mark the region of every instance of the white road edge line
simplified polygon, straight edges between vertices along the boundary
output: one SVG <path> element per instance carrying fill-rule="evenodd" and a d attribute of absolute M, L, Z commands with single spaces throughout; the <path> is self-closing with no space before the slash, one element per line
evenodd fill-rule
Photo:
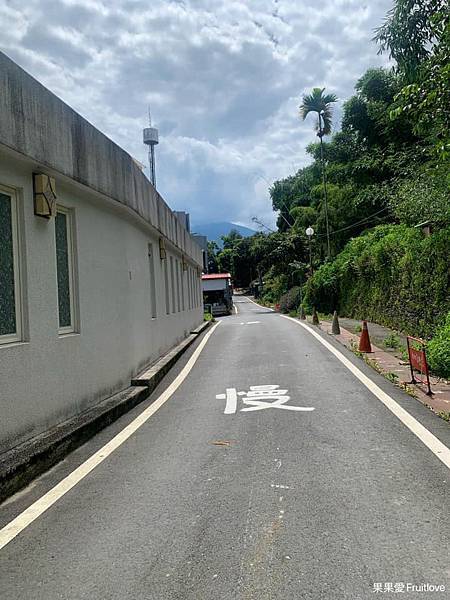
<path fill-rule="evenodd" d="M 450 469 L 450 449 L 446 446 L 402 407 L 367 376 L 338 350 L 315 331 L 305 324 L 293 318 L 286 315 L 279 315 L 284 318 L 288 319 L 307 330 L 312 335 L 344 364 L 363 385 L 367 388 L 415 435 L 419 438 L 422 443 L 448 468 Z"/>
<path fill-rule="evenodd" d="M 205 336 L 184 367 L 173 381 L 156 400 L 113 438 L 48 492 L 36 501 L 0 530 L 0 551 L 20 533 L 90 473 L 139 429 L 152 415 L 158 411 L 180 386 L 189 374 L 206 344 L 220 323 L 218 321 Z"/>
<path fill-rule="evenodd" d="M 275 312 L 275 310 L 269 307 L 264 306 L 259 304 L 250 298 L 249 297 L 245 297 L 245 298 L 259 307 L 260 307 L 272 312 Z"/>

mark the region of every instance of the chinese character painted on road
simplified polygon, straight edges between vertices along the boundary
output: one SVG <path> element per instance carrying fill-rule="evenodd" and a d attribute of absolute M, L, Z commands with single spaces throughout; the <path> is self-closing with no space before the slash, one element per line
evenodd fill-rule
<path fill-rule="evenodd" d="M 233 414 L 237 412 L 238 402 L 238 396 L 246 407 L 240 408 L 240 412 L 247 412 L 263 410 L 271 408 L 275 408 L 294 411 L 313 411 L 314 407 L 303 407 L 288 405 L 286 404 L 290 399 L 287 389 L 279 389 L 280 385 L 263 385 L 259 386 L 250 386 L 249 391 L 237 391 L 236 388 L 227 388 L 225 394 L 220 394 L 216 395 L 216 399 L 225 399 L 226 403 L 225 407 L 224 414 Z"/>

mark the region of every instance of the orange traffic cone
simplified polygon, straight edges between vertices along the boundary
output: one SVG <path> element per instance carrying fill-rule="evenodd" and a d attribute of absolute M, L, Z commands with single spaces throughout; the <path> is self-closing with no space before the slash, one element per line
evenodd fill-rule
<path fill-rule="evenodd" d="M 362 330 L 359 343 L 359 351 L 361 352 L 368 353 L 372 353 L 372 351 L 370 339 L 366 320 L 362 320 Z"/>

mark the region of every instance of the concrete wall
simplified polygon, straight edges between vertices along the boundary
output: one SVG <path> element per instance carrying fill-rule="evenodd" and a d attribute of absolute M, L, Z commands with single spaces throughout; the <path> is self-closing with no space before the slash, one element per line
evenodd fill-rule
<path fill-rule="evenodd" d="M 131 378 L 146 364 L 156 359 L 183 338 L 202 321 L 200 282 L 197 269 L 201 266 L 201 251 L 129 156 L 4 56 L 0 54 L 0 184 L 15 189 L 18 197 L 22 255 L 23 318 L 25 329 L 22 342 L 0 345 L 0 452 L 44 431 L 129 385 Z M 55 177 L 58 203 L 73 211 L 75 227 L 76 294 L 79 304 L 79 330 L 74 334 L 58 335 L 58 318 L 54 221 L 34 216 L 33 203 L 32 173 L 43 171 Z M 167 315 L 162 261 L 159 257 L 159 237 L 165 240 L 170 283 L 170 257 L 178 261 L 183 278 L 185 309 L 171 306 Z M 153 243 L 157 302 L 157 319 L 152 319 L 148 243 Z M 188 277 L 195 293 L 195 307 L 188 306 Z M 182 255 L 189 266 L 187 272 L 181 270 Z"/>
<path fill-rule="evenodd" d="M 94 127 L 87 121 L 8 58 L 0 51 L 0 144 L 36 161 L 49 172 L 56 172 L 84 185 L 133 210 L 182 250 L 189 254 L 201 265 L 202 261 L 201 250 L 133 160 L 130 155 Z"/>
<path fill-rule="evenodd" d="M 208 274 L 208 264 L 209 260 L 208 249 L 208 241 L 207 236 L 202 235 L 193 233 L 192 237 L 201 249 L 202 251 L 202 256 L 203 272 Z"/>

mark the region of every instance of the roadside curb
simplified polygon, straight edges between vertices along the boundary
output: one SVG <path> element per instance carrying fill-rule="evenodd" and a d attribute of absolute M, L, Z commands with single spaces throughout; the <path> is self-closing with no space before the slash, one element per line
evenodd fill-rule
<path fill-rule="evenodd" d="M 439 399 L 437 395 L 443 392 L 434 392 L 431 398 L 418 386 L 414 387 L 409 383 L 409 375 L 404 381 L 400 376 L 397 383 L 389 379 L 387 375 L 391 372 L 387 370 L 377 356 L 386 352 L 376 346 L 372 345 L 374 351 L 372 354 L 374 358 L 367 357 L 367 354 L 362 353 L 361 360 L 373 370 L 383 376 L 397 388 L 401 389 L 411 397 L 425 406 L 443 420 L 448 421 L 443 415 L 449 413 L 449 400 Z M 353 350 L 350 343 L 345 343 L 351 340 L 359 343 L 359 336 L 350 332 L 341 326 L 341 334 L 333 334 L 331 331 L 331 321 L 321 320 L 317 326 L 306 319 L 306 323 L 322 332 L 325 335 L 334 338 L 338 343 L 346 348 L 356 356 L 359 357 Z M 348 340 L 343 339 L 346 334 L 348 336 Z M 254 303 L 263 306 L 253 300 L 249 298 Z"/>
<path fill-rule="evenodd" d="M 326 335 L 332 337 L 341 345 L 345 347 L 362 360 L 371 368 L 383 376 L 395 386 L 401 389 L 414 399 L 427 407 L 442 418 L 442 413 L 448 412 L 450 407 L 448 403 L 448 391 L 445 396 L 439 396 L 444 392 L 438 391 L 433 392 L 433 396 L 429 397 L 419 385 L 415 386 L 410 383 L 410 379 L 409 366 L 407 369 L 399 368 L 404 363 L 399 358 L 389 354 L 377 346 L 372 343 L 372 352 L 369 357 L 366 353 L 357 353 L 351 345 L 359 343 L 359 336 L 350 332 L 341 326 L 341 333 L 337 335 L 331 333 L 330 321 L 322 320 L 320 324 L 319 329 Z M 392 380 L 388 375 L 394 376 Z M 433 384 L 435 388 L 437 384 Z"/>
<path fill-rule="evenodd" d="M 67 455 L 147 398 L 170 369 L 187 349 L 211 323 L 206 321 L 198 327 L 184 340 L 160 359 L 139 377 L 132 380 L 130 387 L 104 400 L 80 414 L 27 441 L 0 455 L 0 502 L 11 496 L 60 461 Z"/>
<path fill-rule="evenodd" d="M 205 321 L 196 328 L 189 333 L 194 334 L 198 335 L 204 331 L 211 325 L 212 321 L 210 319 L 209 321 Z"/>
<path fill-rule="evenodd" d="M 137 376 L 131 380 L 131 386 L 145 386 L 150 393 L 154 390 L 161 380 L 170 369 L 191 344 L 196 340 L 199 335 L 209 327 L 211 321 L 206 321 L 192 331 L 189 336 L 155 363 L 147 368 Z"/>

